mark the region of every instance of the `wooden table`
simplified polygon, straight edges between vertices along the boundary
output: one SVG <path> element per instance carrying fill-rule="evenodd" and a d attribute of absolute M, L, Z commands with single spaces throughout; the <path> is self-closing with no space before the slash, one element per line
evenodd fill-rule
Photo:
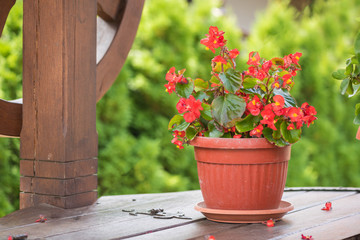
<path fill-rule="evenodd" d="M 264 224 L 230 224 L 213 222 L 206 219 L 201 213 L 194 210 L 194 205 L 203 200 L 200 191 L 191 191 L 172 193 L 125 195 L 101 197 L 93 206 L 74 209 L 60 209 L 46 204 L 17 211 L 0 219 L 0 239 L 7 239 L 8 235 L 27 234 L 29 239 L 155 239 L 193 239 L 206 240 L 212 234 L 217 240 L 226 239 L 301 239 L 301 235 L 312 235 L 314 240 L 327 239 L 360 239 L 360 188 L 290 188 L 285 191 L 283 199 L 293 204 L 295 209 L 284 216 L 282 220 L 276 222 L 274 227 L 268 227 Z M 193 220 L 177 219 L 156 219 L 151 216 L 139 214 L 135 217 L 122 210 L 127 209 L 158 209 L 160 208 L 167 212 L 175 213 L 180 211 Z M 328 201 L 332 202 L 332 211 L 325 211 L 321 210 Z M 34 222 L 43 214 L 48 220 L 44 223 Z"/>

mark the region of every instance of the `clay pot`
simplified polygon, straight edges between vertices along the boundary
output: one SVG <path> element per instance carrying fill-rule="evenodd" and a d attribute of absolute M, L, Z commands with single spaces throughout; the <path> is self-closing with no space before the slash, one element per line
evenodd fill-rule
<path fill-rule="evenodd" d="M 279 208 L 285 185 L 287 175 L 288 163 L 290 158 L 291 146 L 282 147 L 278 147 L 269 143 L 265 138 L 245 138 L 237 139 L 196 137 L 190 144 L 194 146 L 195 154 L 195 159 L 197 162 L 199 182 L 206 207 L 212 209 L 235 210 L 258 210 L 275 209 Z"/>

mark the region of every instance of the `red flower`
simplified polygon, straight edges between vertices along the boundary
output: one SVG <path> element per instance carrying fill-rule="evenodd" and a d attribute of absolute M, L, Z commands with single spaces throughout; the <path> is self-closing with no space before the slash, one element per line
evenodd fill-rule
<path fill-rule="evenodd" d="M 267 73 L 272 66 L 272 61 L 268 60 L 270 61 L 265 61 L 267 62 L 263 63 L 262 68 L 262 70 L 266 72 Z"/>
<path fill-rule="evenodd" d="M 272 88 L 280 88 L 281 86 L 279 81 L 278 80 L 274 80 L 276 81 L 272 84 Z"/>
<path fill-rule="evenodd" d="M 258 52 L 255 52 L 253 51 L 249 53 L 249 60 L 247 62 L 248 65 L 251 65 L 256 66 L 260 64 L 260 57 Z"/>
<path fill-rule="evenodd" d="M 215 49 L 217 48 L 225 45 L 226 41 L 223 36 L 224 32 L 222 31 L 218 31 L 218 28 L 213 26 L 212 25 L 209 29 L 209 34 L 204 34 L 208 37 L 207 38 L 201 39 L 200 43 L 204 45 L 214 53 L 215 53 Z"/>
<path fill-rule="evenodd" d="M 255 95 L 252 100 L 247 103 L 247 108 L 251 114 L 255 116 L 259 115 L 260 111 L 261 111 L 262 105 L 258 96 L 256 95 Z"/>
<path fill-rule="evenodd" d="M 237 134 L 232 137 L 234 138 L 241 138 L 243 136 L 241 134 Z"/>
<path fill-rule="evenodd" d="M 229 57 L 232 59 L 236 58 L 239 54 L 239 53 L 238 49 L 234 49 L 230 51 L 229 52 Z"/>
<path fill-rule="evenodd" d="M 190 95 L 189 99 L 181 98 L 179 101 L 176 106 L 177 109 L 180 114 L 183 113 L 184 113 L 184 117 L 185 121 L 190 123 L 199 118 L 200 116 L 200 110 L 204 110 L 203 109 L 201 105 L 201 101 L 194 98 L 194 96 Z"/>
<path fill-rule="evenodd" d="M 262 80 L 268 75 L 261 69 L 257 72 L 256 77 L 257 78 L 260 80 Z"/>
<path fill-rule="evenodd" d="M 219 62 L 225 64 L 227 64 L 227 62 L 222 56 L 219 55 L 215 56 L 212 60 L 212 62 Z"/>
<path fill-rule="evenodd" d="M 175 130 L 173 134 L 174 137 L 185 137 L 185 131 L 181 131 Z"/>
<path fill-rule="evenodd" d="M 211 235 L 210 235 L 207 240 L 215 240 L 215 237 Z"/>
<path fill-rule="evenodd" d="M 291 66 L 292 60 L 290 57 L 291 56 L 284 56 L 283 60 L 284 62 L 283 68 L 285 69 Z"/>
<path fill-rule="evenodd" d="M 249 70 L 244 73 L 247 75 L 251 75 L 249 76 L 255 77 L 257 74 L 257 69 L 255 67 L 251 66 L 247 69 Z"/>
<path fill-rule="evenodd" d="M 250 131 L 250 136 L 255 137 L 256 137 L 260 138 L 262 134 L 263 128 L 263 126 L 262 125 L 258 125 L 258 126 L 254 128 L 254 129 Z"/>
<path fill-rule="evenodd" d="M 176 145 L 177 145 L 177 148 L 181 149 L 185 148 L 183 146 L 183 142 L 179 140 L 176 138 L 174 138 L 171 142 Z"/>
<path fill-rule="evenodd" d="M 325 204 L 325 208 L 324 206 L 321 210 L 330 211 L 332 208 L 332 203 L 330 202 L 326 202 Z"/>
<path fill-rule="evenodd" d="M 164 85 L 166 89 L 166 93 L 167 91 L 170 95 L 174 90 L 175 92 L 176 86 L 175 82 L 169 82 L 169 83 Z"/>
<path fill-rule="evenodd" d="M 301 109 L 295 107 L 291 107 L 287 113 L 287 117 L 289 117 L 292 123 L 293 122 L 297 122 L 301 121 L 303 117 L 303 113 Z"/>
<path fill-rule="evenodd" d="M 291 54 L 289 55 L 291 59 L 294 64 L 298 65 L 298 62 L 300 58 L 302 55 L 302 53 L 296 52 L 295 54 Z"/>
<path fill-rule="evenodd" d="M 276 114 L 278 112 L 282 110 L 284 106 L 285 102 L 284 98 L 280 95 L 276 95 L 273 97 L 274 103 L 272 103 L 272 107 L 274 112 L 275 112 L 276 115 L 282 115 L 280 114 Z"/>
<path fill-rule="evenodd" d="M 283 79 L 283 87 L 286 87 L 286 85 L 290 85 L 292 82 L 292 78 L 291 80 L 292 75 L 290 74 L 286 74 L 282 77 Z"/>
<path fill-rule="evenodd" d="M 294 130 L 295 128 L 294 124 L 292 123 L 290 123 L 287 128 L 287 130 Z"/>
<path fill-rule="evenodd" d="M 265 124 L 267 124 L 268 127 L 274 130 L 277 130 L 274 124 L 275 124 L 276 121 L 274 119 L 275 115 L 273 111 L 272 110 L 272 106 L 271 104 L 267 104 L 264 109 L 261 113 L 261 115 L 263 118 L 264 119 L 260 120 L 260 123 Z"/>
<path fill-rule="evenodd" d="M 185 69 L 179 70 L 177 75 L 175 72 L 175 67 L 171 67 L 167 73 L 166 74 L 165 78 L 169 83 L 164 85 L 166 89 L 166 90 L 170 95 L 174 90 L 175 92 L 176 83 L 187 83 L 186 77 L 185 79 L 183 75 L 183 74 L 185 71 Z"/>

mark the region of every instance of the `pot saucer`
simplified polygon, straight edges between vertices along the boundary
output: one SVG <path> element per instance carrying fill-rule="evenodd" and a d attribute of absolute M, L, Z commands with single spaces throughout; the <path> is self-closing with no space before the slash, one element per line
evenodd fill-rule
<path fill-rule="evenodd" d="M 200 202 L 195 206 L 195 210 L 199 211 L 209 220 L 218 222 L 231 223 L 259 223 L 264 222 L 270 219 L 277 220 L 281 219 L 286 213 L 294 209 L 294 206 L 290 203 L 285 201 L 281 201 L 279 208 L 275 209 L 257 210 L 227 210 L 215 209 L 207 208 L 204 202 Z"/>

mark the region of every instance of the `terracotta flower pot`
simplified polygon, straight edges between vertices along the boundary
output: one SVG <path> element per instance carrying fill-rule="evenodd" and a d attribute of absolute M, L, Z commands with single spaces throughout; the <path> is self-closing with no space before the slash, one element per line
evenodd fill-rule
<path fill-rule="evenodd" d="M 256 210 L 277 209 L 280 204 L 284 189 L 287 175 L 288 162 L 290 157 L 291 146 L 281 148 L 271 144 L 265 138 L 247 138 L 237 139 L 196 137 L 190 144 L 194 146 L 195 154 L 195 159 L 197 162 L 199 182 L 206 207 L 212 209 L 235 210 Z"/>

